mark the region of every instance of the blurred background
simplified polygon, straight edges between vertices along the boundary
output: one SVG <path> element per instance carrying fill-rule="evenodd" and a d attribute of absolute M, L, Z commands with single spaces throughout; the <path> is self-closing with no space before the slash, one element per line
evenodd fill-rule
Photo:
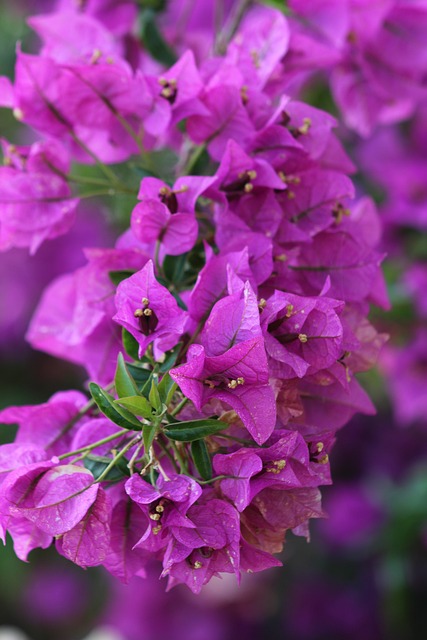
<path fill-rule="evenodd" d="M 248 640 L 266 637 L 294 640 L 406 640 L 427 638 L 427 297 L 427 155 L 427 109 L 420 109 L 413 118 L 399 127 L 383 128 L 365 142 L 343 130 L 342 138 L 357 167 L 364 166 L 355 179 L 361 191 L 370 193 L 380 206 L 384 228 L 385 269 L 392 306 L 391 312 L 371 314 L 378 329 L 391 335 L 377 369 L 361 378 L 378 408 L 377 416 L 356 418 L 340 432 L 331 457 L 334 485 L 323 489 L 324 505 L 330 518 L 311 522 L 311 543 L 289 535 L 283 559 L 285 567 L 245 578 L 238 589 L 232 576 L 212 581 L 198 597 L 181 586 L 166 594 L 156 565 L 146 580 L 136 579 L 124 586 L 101 570 L 83 571 L 53 552 L 34 550 L 27 565 L 15 557 L 10 543 L 0 550 L 0 640 L 26 639 L 35 640 L 230 640 L 238 635 Z M 55 277 L 83 265 L 83 246 L 108 246 L 114 236 L 114 228 L 107 230 L 102 202 L 89 210 L 80 209 L 78 223 L 68 235 L 45 244 L 32 259 L 24 249 L 0 254 L 0 405 L 40 403 L 59 389 L 78 388 L 84 383 L 83 372 L 71 365 L 30 350 L 23 339 L 30 318 L 44 287 Z M 24 17 L 33 11 L 32 2 L 3 1 L 0 5 L 0 75 L 13 75 L 16 40 L 31 48 L 31 36 Z M 335 109 L 321 75 L 304 97 L 309 103 L 331 111 Z M 0 108 L 0 135 L 16 142 L 21 134 L 9 111 Z M 0 428 L 0 443 L 13 441 L 13 427 Z M 38 2 L 38 10 L 47 10 L 50 2 Z"/>

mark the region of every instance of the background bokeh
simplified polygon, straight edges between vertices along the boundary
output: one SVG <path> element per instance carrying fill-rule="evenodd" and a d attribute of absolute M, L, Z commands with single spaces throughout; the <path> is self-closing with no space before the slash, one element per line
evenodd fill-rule
<path fill-rule="evenodd" d="M 0 638 L 7 638 L 6 627 L 18 628 L 31 640 L 162 640 L 230 640 L 235 637 L 304 640 L 407 640 L 427 637 L 427 303 L 427 239 L 425 233 L 427 225 L 427 108 L 420 108 L 409 122 L 382 129 L 364 143 L 343 129 L 341 138 L 361 171 L 356 178 L 360 187 L 372 195 L 380 206 L 384 227 L 385 270 L 393 309 L 386 314 L 375 312 L 375 324 L 391 336 L 377 369 L 360 379 L 374 398 L 379 413 L 374 417 L 356 418 L 340 432 L 331 458 L 334 484 L 323 491 L 328 519 L 311 523 L 311 544 L 290 535 L 284 555 L 284 568 L 271 570 L 260 576 L 247 576 L 239 589 L 232 579 L 215 580 L 197 597 L 181 586 L 166 595 L 156 567 L 146 580 L 135 579 L 125 587 L 100 570 L 82 571 L 55 553 L 35 550 L 26 565 L 15 558 L 10 544 L 0 550 Z M 81 386 L 84 374 L 74 366 L 32 351 L 23 340 L 28 322 L 44 287 L 55 277 L 83 264 L 82 249 L 90 238 L 89 246 L 107 246 L 110 238 L 102 202 L 80 211 L 77 224 L 69 235 L 45 244 L 32 259 L 24 249 L 0 254 L 0 405 L 41 403 L 56 390 Z M 12 75 L 16 40 L 31 48 L 31 35 L 24 22 L 32 3 L 3 1 L 0 6 L 0 74 Z M 336 110 L 321 76 L 305 92 L 305 100 L 327 110 Z M 9 112 L 0 108 L 0 135 L 18 141 L 21 134 Z M 13 440 L 13 427 L 0 429 L 0 443 Z M 48 9 L 49 2 L 39 3 L 37 9 Z"/>

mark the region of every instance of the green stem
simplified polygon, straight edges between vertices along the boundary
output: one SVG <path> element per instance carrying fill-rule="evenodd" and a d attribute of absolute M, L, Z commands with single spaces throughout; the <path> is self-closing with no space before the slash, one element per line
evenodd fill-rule
<path fill-rule="evenodd" d="M 65 458 L 92 450 L 98 447 L 124 435 L 129 434 L 129 429 L 123 429 L 107 437 L 97 441 L 79 449 L 63 454 L 58 456 L 59 460 L 65 459 Z"/>
<path fill-rule="evenodd" d="M 47 449 L 55 444 L 75 425 L 78 421 L 82 417 L 95 406 L 95 402 L 92 398 L 87 404 L 83 406 L 69 422 L 65 424 L 61 431 L 44 447 Z M 104 388 L 108 391 L 114 387 L 114 383 L 111 383 Z"/>
<path fill-rule="evenodd" d="M 112 111 L 115 116 L 125 130 L 134 141 L 138 148 L 140 154 L 146 161 L 147 158 L 143 148 L 142 141 L 141 137 L 137 134 L 128 122 L 114 109 Z"/>
<path fill-rule="evenodd" d="M 184 175 L 191 175 L 197 162 L 203 153 L 206 149 L 208 143 L 204 143 L 204 144 L 197 146 L 190 155 L 182 173 Z"/>
<path fill-rule="evenodd" d="M 103 481 L 114 467 L 119 460 L 124 457 L 127 452 L 136 444 L 141 440 L 142 436 L 143 435 L 139 434 L 135 437 L 126 445 L 121 450 L 112 460 L 110 463 L 95 481 L 97 484 Z"/>
<path fill-rule="evenodd" d="M 177 464 L 176 461 L 166 445 L 159 439 L 157 441 L 158 444 L 172 463 L 176 472 L 180 472 Z"/>
<path fill-rule="evenodd" d="M 178 462 L 180 469 L 181 472 L 188 475 L 188 469 L 186 464 L 175 442 L 171 440 L 170 443 L 174 451 L 176 458 L 177 462 Z"/>
<path fill-rule="evenodd" d="M 196 477 L 189 474 L 186 474 L 193 479 L 199 484 L 207 484 L 212 483 L 219 480 L 228 479 L 244 479 L 244 478 L 236 476 L 226 475 L 222 475 L 214 477 L 209 480 L 202 480 Z"/>
<path fill-rule="evenodd" d="M 120 193 L 125 194 L 130 194 L 135 195 L 135 192 L 131 190 L 126 188 L 111 187 L 101 190 L 97 190 L 91 191 L 84 193 L 78 195 L 79 199 L 88 199 L 94 197 L 107 196 L 112 197 Z"/>
<path fill-rule="evenodd" d="M 189 348 L 195 341 L 202 330 L 204 326 L 206 321 L 206 317 L 204 316 L 197 326 L 195 331 L 188 342 L 182 349 L 177 359 L 177 361 L 181 360 L 187 352 Z"/>
<path fill-rule="evenodd" d="M 164 274 L 162 266 L 160 264 L 159 257 L 160 249 L 161 245 L 160 240 L 157 240 L 155 248 L 155 251 L 154 260 L 157 273 L 162 277 L 164 277 Z"/>
<path fill-rule="evenodd" d="M 68 174 L 62 171 L 54 165 L 44 156 L 44 163 L 50 168 L 52 172 L 59 176 L 67 182 L 72 182 L 76 184 L 104 187 L 106 190 L 96 192 L 92 193 L 82 194 L 80 198 L 87 198 L 99 195 L 108 195 L 113 196 L 118 191 L 136 196 L 136 191 L 119 182 L 116 177 L 114 181 L 115 186 L 114 190 L 111 186 L 111 178 L 108 182 L 100 178 Z M 98 167 L 100 161 L 98 161 Z"/>
<path fill-rule="evenodd" d="M 187 403 L 189 399 L 186 397 L 184 397 L 180 403 L 171 411 L 170 415 L 174 417 L 175 416 L 182 410 Z"/>
<path fill-rule="evenodd" d="M 129 462 L 128 465 L 127 465 L 131 474 L 134 472 L 134 467 L 135 465 L 141 450 L 143 448 L 144 444 L 145 443 L 141 442 L 136 449 Z"/>
<path fill-rule="evenodd" d="M 161 474 L 166 481 L 170 481 L 170 479 L 166 472 L 163 468 L 161 463 L 159 459 L 157 459 L 157 466 Z"/>
<path fill-rule="evenodd" d="M 119 186 L 127 188 L 126 186 L 122 184 L 113 171 L 99 159 L 97 155 L 81 140 L 77 136 L 74 131 L 69 131 L 72 138 L 81 148 L 86 153 L 92 158 L 100 170 L 115 186 Z"/>
<path fill-rule="evenodd" d="M 110 187 L 111 183 L 105 180 L 93 177 L 89 177 L 71 174 L 65 175 L 64 173 L 64 177 L 69 181 L 73 182 L 77 184 L 86 184 L 90 185 L 106 187 Z"/>
<path fill-rule="evenodd" d="M 236 7 L 234 12 L 231 17 L 228 27 L 220 34 L 215 47 L 217 53 L 221 55 L 225 54 L 229 43 L 232 39 L 237 31 L 246 11 L 254 0 L 240 0 Z"/>
<path fill-rule="evenodd" d="M 225 434 L 219 433 L 214 435 L 217 437 L 228 439 L 245 445 L 250 447 L 261 448 L 264 446 L 262 445 L 258 445 L 253 441 L 251 441 L 240 438 Z"/>

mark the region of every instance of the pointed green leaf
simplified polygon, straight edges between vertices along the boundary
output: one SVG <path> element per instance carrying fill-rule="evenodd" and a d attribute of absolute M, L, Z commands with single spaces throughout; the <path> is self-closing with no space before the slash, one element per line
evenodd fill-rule
<path fill-rule="evenodd" d="M 147 369 L 142 368 L 140 364 L 127 363 L 127 368 L 130 373 L 137 384 L 144 385 L 150 377 L 151 373 L 152 372 Z"/>
<path fill-rule="evenodd" d="M 124 397 L 119 399 L 115 401 L 115 404 L 119 404 L 129 410 L 133 414 L 138 416 L 142 416 L 150 421 L 153 417 L 153 409 L 149 401 L 145 397 L 132 395 L 134 396 Z"/>
<path fill-rule="evenodd" d="M 89 385 L 89 389 L 93 399 L 102 413 L 113 422 L 124 428 L 132 430 L 140 430 L 143 426 L 138 419 L 130 412 L 114 404 L 115 400 L 113 396 L 104 391 L 100 386 L 92 382 Z"/>
<path fill-rule="evenodd" d="M 154 376 L 153 377 L 153 372 L 150 372 L 150 374 L 146 381 L 144 385 L 141 389 L 141 393 L 145 398 L 149 399 L 149 395 L 151 390 L 152 385 Z"/>
<path fill-rule="evenodd" d="M 219 432 L 228 427 L 229 425 L 214 419 L 201 419 L 203 420 L 198 420 L 182 422 L 178 422 L 168 425 L 164 429 L 164 433 L 169 439 L 185 442 L 192 442 Z"/>
<path fill-rule="evenodd" d="M 148 425 L 144 425 L 143 430 L 143 439 L 145 452 L 148 453 L 153 442 L 155 436 L 157 432 L 157 426 L 154 424 L 150 424 Z"/>
<path fill-rule="evenodd" d="M 161 401 L 167 406 L 169 405 L 176 390 L 178 386 L 173 380 L 169 374 L 170 373 L 166 373 L 162 378 L 158 386 L 158 390 L 160 397 Z"/>
<path fill-rule="evenodd" d="M 135 338 L 124 328 L 122 330 L 122 340 L 123 346 L 127 354 L 134 360 L 139 360 L 139 345 Z"/>
<path fill-rule="evenodd" d="M 177 256 L 172 256 L 166 255 L 162 264 L 164 273 L 166 277 L 169 281 L 175 285 L 180 283 L 184 276 L 187 260 L 188 252 Z"/>
<path fill-rule="evenodd" d="M 109 277 L 113 284 L 116 286 L 119 284 L 124 280 L 128 278 L 135 273 L 135 271 L 129 270 L 120 270 L 116 271 L 110 271 L 109 273 Z"/>
<path fill-rule="evenodd" d="M 154 11 L 150 9 L 146 9 L 141 13 L 140 30 L 141 37 L 145 47 L 155 60 L 157 60 L 168 67 L 172 66 L 176 61 L 176 56 L 172 50 L 163 38 L 156 24 Z"/>
<path fill-rule="evenodd" d="M 212 465 L 211 458 L 204 440 L 197 440 L 191 443 L 191 452 L 193 460 L 197 470 L 202 478 L 205 480 L 210 480 L 212 477 Z"/>
<path fill-rule="evenodd" d="M 167 415 L 165 416 L 167 421 L 172 424 L 179 424 L 180 422 L 178 419 L 173 416 L 169 414 L 165 414 Z M 168 428 L 167 426 L 166 428 Z"/>
<path fill-rule="evenodd" d="M 138 389 L 128 369 L 123 357 L 123 353 L 119 353 L 117 363 L 114 382 L 116 391 L 119 398 L 133 396 L 139 393 Z"/>
<path fill-rule="evenodd" d="M 157 381 L 153 378 L 150 389 L 148 399 L 151 404 L 156 410 L 158 413 L 162 408 L 162 402 L 159 393 L 157 385 Z"/>
<path fill-rule="evenodd" d="M 165 360 L 161 363 L 158 370 L 162 373 L 166 372 L 175 365 L 183 343 L 179 342 L 172 350 L 168 351 L 165 355 Z"/>
<path fill-rule="evenodd" d="M 98 456 L 90 453 L 84 460 L 84 465 L 93 475 L 95 479 L 101 476 L 107 467 L 111 462 L 111 458 L 104 456 Z M 104 481 L 115 482 L 121 480 L 126 476 L 130 476 L 130 472 L 127 466 L 127 460 L 123 458 L 118 460 L 116 465 L 111 470 L 106 477 Z"/>

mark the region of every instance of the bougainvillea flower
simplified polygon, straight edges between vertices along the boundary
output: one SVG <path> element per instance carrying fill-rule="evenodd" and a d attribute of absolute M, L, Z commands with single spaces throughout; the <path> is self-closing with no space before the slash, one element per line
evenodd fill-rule
<path fill-rule="evenodd" d="M 137 8 L 131 0 L 115 0 L 113 4 L 104 0 L 88 0 L 82 5 L 78 5 L 72 0 L 59 0 L 57 4 L 58 11 L 69 12 L 67 11 L 83 12 L 87 15 L 92 16 L 107 28 L 111 32 L 117 35 L 124 35 L 131 29 L 137 14 Z"/>
<path fill-rule="evenodd" d="M 240 561 L 239 545 L 240 537 L 240 532 L 238 512 L 230 504 L 218 499 L 212 499 L 204 505 L 193 505 L 188 512 L 188 516 L 196 528 L 178 527 L 174 530 L 174 539 L 170 541 L 163 560 L 164 571 L 162 575 L 169 575 L 168 589 L 179 582 L 183 582 L 195 593 L 199 593 L 203 584 L 209 581 L 212 576 L 221 571 L 239 575 Z"/>
<path fill-rule="evenodd" d="M 19 467 L 24 466 L 46 460 L 48 456 L 44 450 L 31 443 L 25 444 L 20 444 L 15 442 L 13 443 L 0 445 L 0 484 L 2 483 L 10 472 Z M 0 416 L 0 422 L 5 422 L 3 416 L 1 411 Z"/>
<path fill-rule="evenodd" d="M 235 345 L 222 355 L 211 357 L 207 356 L 202 345 L 192 345 L 188 353 L 187 363 L 171 370 L 171 376 L 180 387 L 185 396 L 189 397 L 199 410 L 212 398 L 217 398 L 233 408 L 257 443 L 261 444 L 267 440 L 274 428 L 276 415 L 274 392 L 268 383 L 268 371 L 263 338 L 259 337 Z"/>
<path fill-rule="evenodd" d="M 19 426 L 15 442 L 23 447 L 32 445 L 41 449 L 45 449 L 48 455 L 60 455 L 69 450 L 72 438 L 80 424 L 76 419 L 80 410 L 87 402 L 87 398 L 82 392 L 71 391 L 59 392 L 53 395 L 47 403 L 36 405 L 12 406 L 0 411 L 0 423 L 9 424 L 18 424 Z M 75 423 L 71 424 L 74 419 Z"/>
<path fill-rule="evenodd" d="M 4 482 L 1 488 L 2 502 L 9 505 L 9 515 L 24 517 L 43 531 L 55 536 L 60 535 L 72 529 L 81 521 L 95 500 L 99 487 L 94 481 L 92 474 L 87 470 L 76 465 L 57 465 L 52 462 L 43 462 L 30 465 L 12 472 Z"/>
<path fill-rule="evenodd" d="M 196 282 L 189 298 L 188 308 L 190 316 L 195 320 L 199 322 L 202 318 L 206 319 L 215 303 L 227 294 L 228 288 L 229 268 L 244 282 L 248 280 L 254 287 L 255 285 L 252 272 L 249 265 L 248 258 L 249 258 L 247 248 L 238 252 L 234 252 L 212 256 L 207 260 L 206 264 L 200 271 Z"/>
<path fill-rule="evenodd" d="M 241 145 L 249 142 L 254 132 L 254 127 L 243 104 L 239 85 L 244 86 L 243 78 L 239 83 L 238 78 L 234 84 L 215 84 L 205 89 L 205 93 L 201 97 L 202 101 L 208 112 L 207 116 L 195 115 L 188 118 L 187 131 L 194 142 L 198 144 L 202 143 L 206 140 L 210 140 L 208 148 L 210 153 L 215 160 L 220 160 L 229 139 L 238 140 Z M 234 69 L 230 68 L 229 78 L 234 75 Z"/>
<path fill-rule="evenodd" d="M 285 378 L 313 373 L 318 370 L 327 368 L 342 356 L 343 350 L 343 328 L 338 315 L 344 307 L 344 303 L 326 297 L 306 298 L 301 297 L 279 291 L 275 292 L 268 300 L 261 314 L 267 353 L 275 362 L 284 364 L 275 368 L 280 369 L 280 377 Z"/>
<path fill-rule="evenodd" d="M 176 300 L 168 290 L 156 281 L 152 261 L 148 261 L 143 269 L 120 283 L 118 287 L 115 299 L 117 313 L 113 316 L 113 320 L 128 330 L 139 343 L 139 353 L 141 358 L 150 343 L 154 342 L 154 346 L 158 353 L 164 352 L 174 347 L 178 342 L 183 331 L 186 318 L 186 313 L 178 307 Z"/>
<path fill-rule="evenodd" d="M 135 236 L 143 245 L 158 241 L 162 252 L 171 255 L 178 255 L 190 250 L 196 242 L 198 233 L 198 225 L 195 216 L 195 207 L 197 199 L 215 180 L 216 178 L 189 176 L 178 179 L 172 187 L 155 178 L 144 178 L 141 183 L 138 196 L 141 201 L 133 210 L 131 218 L 131 228 Z"/>
<path fill-rule="evenodd" d="M 113 507 L 110 522 L 110 547 L 103 565 L 110 573 L 124 583 L 128 583 L 133 576 L 145 577 L 145 567 L 151 556 L 151 552 L 140 548 L 134 548 L 146 529 L 146 517 L 138 505 L 131 500 L 124 492 L 122 483 L 109 491 L 112 495 Z"/>
<path fill-rule="evenodd" d="M 32 29 L 40 36 L 44 45 L 41 51 L 41 55 L 53 59 L 57 62 L 68 64 L 84 61 L 90 62 L 94 57 L 95 52 L 98 52 L 97 58 L 106 57 L 111 59 L 120 54 L 120 48 L 109 30 L 104 28 L 99 21 L 86 14 L 69 11 L 63 11 L 50 14 L 40 15 L 29 18 L 28 22 Z"/>
<path fill-rule="evenodd" d="M 27 334 L 27 339 L 33 347 L 84 366 L 93 380 L 107 384 L 113 379 L 116 364 L 117 355 L 121 348 L 120 330 L 111 319 L 115 312 L 114 301 L 115 288 L 108 273 L 116 271 L 140 269 L 148 259 L 141 251 L 108 249 L 86 251 L 89 263 L 72 273 L 57 278 L 46 290 L 34 315 Z"/>
<path fill-rule="evenodd" d="M 148 548 L 162 547 L 166 545 L 173 529 L 177 527 L 195 527 L 194 523 L 186 517 L 187 511 L 202 494 L 202 489 L 195 481 L 190 478 L 180 475 L 173 477 L 169 480 L 165 480 L 160 475 L 155 488 L 135 473 L 126 483 L 125 489 L 131 500 L 140 506 L 147 518 L 147 527 L 145 532 L 137 543 L 137 547 Z"/>
<path fill-rule="evenodd" d="M 224 297 L 215 304 L 207 320 L 199 339 L 200 343 L 204 346 L 207 356 L 218 356 L 223 354 L 235 345 L 262 335 L 260 324 L 259 311 L 256 297 L 248 281 L 240 291 L 229 296 Z"/>
<path fill-rule="evenodd" d="M 232 500 L 239 512 L 243 511 L 260 491 L 270 486 L 285 490 L 297 488 L 317 486 L 322 483 L 330 481 L 330 477 L 320 477 L 311 466 L 312 458 L 308 447 L 301 435 L 297 432 L 279 431 L 277 435 L 277 441 L 269 447 L 260 449 L 256 453 L 250 449 L 243 448 L 231 454 L 216 454 L 213 461 L 215 472 L 219 475 L 228 475 L 234 477 L 221 480 L 221 490 L 228 498 Z M 315 443 L 320 452 L 317 457 L 326 465 L 328 461 L 327 451 L 322 443 Z"/>
<path fill-rule="evenodd" d="M 277 65 L 286 53 L 289 41 L 289 26 L 284 16 L 279 12 L 263 6 L 257 6 L 247 15 L 227 50 L 227 62 L 237 65 L 244 74 L 247 83 L 255 85 L 258 90 L 265 85 Z"/>
<path fill-rule="evenodd" d="M 164 100 L 170 105 L 171 115 L 171 124 L 177 123 L 190 116 L 198 114 L 206 116 L 209 112 L 198 97 L 204 86 L 201 78 L 196 66 L 193 51 L 187 50 L 178 61 L 158 78 L 159 92 L 160 99 Z"/>
<path fill-rule="evenodd" d="M 98 490 L 95 501 L 89 507 L 84 517 L 71 529 L 66 532 L 62 537 L 57 540 L 56 546 L 58 551 L 68 559 L 78 565 L 83 567 L 96 566 L 100 564 L 105 560 L 110 548 L 110 527 L 111 505 L 109 494 L 100 487 Z"/>
<path fill-rule="evenodd" d="M 69 167 L 68 154 L 65 148 L 58 142 L 53 140 L 35 144 L 27 149 L 8 146 L 7 166 L 0 168 L 0 250 L 5 250 L 11 247 L 28 247 L 33 255 L 44 241 L 66 233 L 74 224 L 76 208 L 79 200 L 71 196 L 71 192 L 64 175 L 68 173 Z"/>

